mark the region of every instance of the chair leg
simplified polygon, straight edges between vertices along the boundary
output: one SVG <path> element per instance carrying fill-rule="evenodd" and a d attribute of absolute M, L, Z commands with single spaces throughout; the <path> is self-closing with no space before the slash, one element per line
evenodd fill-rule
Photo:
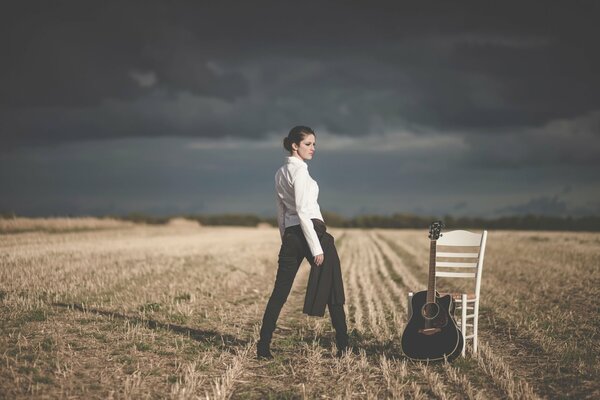
<path fill-rule="evenodd" d="M 473 328 L 473 354 L 477 354 L 478 336 L 478 308 L 479 298 L 477 298 L 475 304 L 474 302 L 474 307 Z"/>
<path fill-rule="evenodd" d="M 408 292 L 407 305 L 408 319 L 409 321 L 412 316 L 412 302 L 413 292 Z"/>
<path fill-rule="evenodd" d="M 466 334 L 467 326 L 467 295 L 463 293 L 461 297 L 461 332 L 463 340 L 462 357 L 465 357 L 466 353 L 466 340 L 467 332 Z"/>

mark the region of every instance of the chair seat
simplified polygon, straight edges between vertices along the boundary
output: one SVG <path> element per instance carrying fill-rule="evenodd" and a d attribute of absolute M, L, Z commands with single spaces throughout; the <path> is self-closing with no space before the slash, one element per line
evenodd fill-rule
<path fill-rule="evenodd" d="M 460 301 L 462 298 L 462 294 L 464 293 L 444 293 L 439 295 L 443 296 L 448 295 L 448 294 L 452 296 L 452 299 L 456 301 Z M 467 301 L 471 301 L 476 299 L 476 297 L 475 293 L 467 293 Z"/>

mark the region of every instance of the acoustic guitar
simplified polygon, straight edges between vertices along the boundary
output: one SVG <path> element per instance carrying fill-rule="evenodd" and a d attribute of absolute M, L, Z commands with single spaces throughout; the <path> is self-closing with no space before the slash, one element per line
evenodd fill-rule
<path fill-rule="evenodd" d="M 404 330 L 401 343 L 403 351 L 409 359 L 423 361 L 446 360 L 450 361 L 460 355 L 464 345 L 462 335 L 453 317 L 454 303 L 450 295 L 440 296 L 435 287 L 435 275 L 436 241 L 440 237 L 443 226 L 443 221 L 434 221 L 429 228 L 430 250 L 428 290 L 415 293 L 412 299 L 412 314 Z"/>

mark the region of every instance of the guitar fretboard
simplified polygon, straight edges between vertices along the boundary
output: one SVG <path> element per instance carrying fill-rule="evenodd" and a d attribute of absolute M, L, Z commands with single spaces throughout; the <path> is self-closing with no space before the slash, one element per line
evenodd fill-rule
<path fill-rule="evenodd" d="M 435 283 L 436 285 L 435 276 L 435 270 L 436 248 L 436 240 L 430 240 L 430 250 L 429 271 L 429 275 L 427 295 L 427 303 L 435 303 Z"/>

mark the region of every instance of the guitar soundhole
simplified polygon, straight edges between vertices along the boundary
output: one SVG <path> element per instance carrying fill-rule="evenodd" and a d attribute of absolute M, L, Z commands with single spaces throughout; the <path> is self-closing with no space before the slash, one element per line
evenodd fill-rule
<path fill-rule="evenodd" d="M 422 312 L 423 317 L 426 319 L 435 319 L 439 313 L 440 309 L 437 303 L 426 303 L 422 308 L 421 312 Z"/>

